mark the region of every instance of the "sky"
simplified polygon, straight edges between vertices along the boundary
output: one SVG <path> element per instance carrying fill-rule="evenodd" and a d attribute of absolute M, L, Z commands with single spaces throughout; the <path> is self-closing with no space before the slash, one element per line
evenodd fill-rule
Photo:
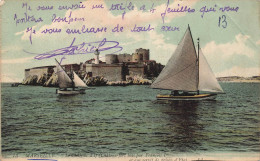
<path fill-rule="evenodd" d="M 134 53 L 135 49 L 144 48 L 150 50 L 150 59 L 155 60 L 160 63 L 165 65 L 173 53 L 189 25 L 191 30 L 195 45 L 197 45 L 197 38 L 200 37 L 200 46 L 212 69 L 216 76 L 242 76 L 246 77 L 256 75 L 260 75 L 260 40 L 259 11 L 258 7 L 260 2 L 256 0 L 247 1 L 237 0 L 238 1 L 229 0 L 225 1 L 221 0 L 215 1 L 193 0 L 189 1 L 181 0 L 177 1 L 169 0 L 97 0 L 79 1 L 81 0 L 65 1 L 60 0 L 55 2 L 39 0 L 27 1 L 9 0 L 1 3 L 1 18 L 1 82 L 7 82 L 22 81 L 24 78 L 24 69 L 40 66 L 55 65 L 55 58 L 65 64 L 84 62 L 94 57 L 94 53 L 89 53 L 74 55 L 59 55 L 39 60 L 34 58 L 39 54 L 45 53 L 70 46 L 74 40 L 73 45 L 78 45 L 83 43 L 98 42 L 103 40 L 117 42 L 119 48 L 114 48 L 100 52 L 101 60 L 107 54 L 115 53 L 118 54 L 126 53 L 130 54 Z M 84 24 L 85 28 L 107 28 L 106 32 L 71 34 L 65 32 L 69 29 L 81 29 Z M 136 27 L 150 27 L 151 31 L 130 32 Z M 47 29 L 57 29 L 62 31 L 57 33 L 47 34 L 41 33 Z M 186 6 L 190 8 L 190 12 L 170 12 Z M 117 25 L 124 30 L 117 32 L 111 32 Z M 67 20 L 74 18 L 72 22 L 57 22 L 66 17 Z M 45 10 L 37 10 L 40 8 L 49 8 L 53 7 L 53 9 Z M 106 43 L 106 47 L 112 46 L 116 43 Z M 227 9 L 228 7 L 234 10 L 224 11 L 220 8 Z M 26 16 L 29 21 L 22 21 Z M 93 9 L 93 5 L 101 7 Z M 174 31 L 167 31 L 162 29 L 170 29 Z M 208 11 L 203 14 L 203 10 Z M 69 10 L 68 7 L 74 7 Z"/>

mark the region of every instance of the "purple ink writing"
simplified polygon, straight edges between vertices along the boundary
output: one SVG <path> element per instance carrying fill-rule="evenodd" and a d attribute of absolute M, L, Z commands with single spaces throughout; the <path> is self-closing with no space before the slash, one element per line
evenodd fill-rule
<path fill-rule="evenodd" d="M 123 27 L 119 27 L 119 25 L 118 23 L 116 27 L 112 29 L 112 32 L 123 32 Z"/>
<path fill-rule="evenodd" d="M 224 28 L 228 27 L 227 26 L 227 22 L 226 17 L 225 15 L 222 15 L 222 17 L 219 17 L 219 21 L 218 26 Z"/>
<path fill-rule="evenodd" d="M 122 15 L 122 19 L 124 19 L 124 15 L 126 14 L 126 10 L 132 11 L 133 9 L 134 11 L 134 7 L 132 3 L 132 2 L 127 3 L 127 1 L 125 5 L 122 3 L 118 4 L 120 3 L 116 4 L 112 4 L 109 10 L 112 11 L 116 10 L 119 11 L 123 11 Z"/>
<path fill-rule="evenodd" d="M 140 8 L 140 10 L 145 11 L 146 10 L 146 6 L 144 5 L 143 4 Z"/>
<path fill-rule="evenodd" d="M 220 11 L 225 12 L 233 11 L 237 12 L 239 9 L 239 7 L 234 7 L 227 6 L 219 8 Z"/>
<path fill-rule="evenodd" d="M 72 29 L 74 28 L 70 29 L 67 29 L 66 32 L 68 34 L 77 34 L 92 33 L 107 32 L 107 27 L 94 27 L 86 28 L 86 26 L 84 25 L 80 28 L 82 29 Z"/>
<path fill-rule="evenodd" d="M 153 12 L 157 9 L 154 9 L 154 3 L 153 3 L 150 10 L 151 13 L 155 13 Z"/>
<path fill-rule="evenodd" d="M 22 8 L 25 8 L 25 12 L 23 16 L 21 17 L 16 14 L 14 14 L 14 20 L 16 23 L 16 27 L 18 24 L 22 24 L 34 22 L 36 23 L 41 22 L 43 21 L 41 17 L 37 18 L 33 17 L 35 16 L 33 14 L 32 16 L 27 13 L 28 11 L 32 11 L 31 7 L 26 3 L 23 3 L 22 6 Z"/>
<path fill-rule="evenodd" d="M 49 33 L 47 34 L 60 33 L 62 30 L 59 28 L 51 28 L 49 29 L 47 28 L 43 30 L 40 32 L 45 34 Z"/>
<path fill-rule="evenodd" d="M 73 4 L 70 6 L 59 6 L 58 9 L 61 10 L 72 10 L 81 8 L 85 8 L 86 7 L 84 4 L 83 5 L 81 1 L 80 4 Z"/>
<path fill-rule="evenodd" d="M 14 20 L 16 23 L 16 27 L 18 24 L 22 24 L 34 22 L 35 23 L 42 22 L 43 20 L 41 17 L 37 18 L 36 18 L 33 16 L 31 16 L 26 13 L 24 13 L 24 17 L 21 17 L 21 18 L 17 16 L 19 15 L 15 14 L 14 15 Z"/>
<path fill-rule="evenodd" d="M 37 11 L 42 10 L 53 10 L 54 7 L 52 6 L 38 6 L 37 9 Z"/>
<path fill-rule="evenodd" d="M 130 3 L 129 1 L 129 5 L 128 3 L 127 7 L 129 11 L 134 10 L 134 6 L 131 1 Z"/>
<path fill-rule="evenodd" d="M 26 13 L 29 9 L 29 11 L 32 11 L 31 7 L 26 3 L 24 3 L 21 5 L 23 6 L 21 7 L 26 9 Z"/>
<path fill-rule="evenodd" d="M 39 54 L 33 58 L 39 60 L 50 58 L 57 56 L 73 55 L 84 54 L 94 53 L 97 48 L 100 52 L 105 51 L 112 50 L 111 53 L 112 54 L 119 52 L 124 48 L 120 46 L 119 47 L 119 42 L 115 41 L 110 41 L 105 38 L 102 41 L 90 42 L 89 43 L 83 42 L 82 43 L 78 45 L 73 45 L 76 39 L 75 37 L 69 47 L 65 47 L 60 49 L 58 49 L 40 54 Z M 27 53 L 31 54 L 35 54 L 37 53 L 33 53 L 23 50 Z"/>
<path fill-rule="evenodd" d="M 72 11 L 70 11 L 70 13 L 68 17 L 57 17 L 56 14 L 53 14 L 52 18 L 52 22 L 54 22 L 55 24 L 55 22 L 59 23 L 60 22 L 64 22 L 68 24 L 69 24 L 73 22 L 81 21 L 85 21 L 85 18 L 80 18 L 72 17 Z"/>
<path fill-rule="evenodd" d="M 218 6 L 216 5 L 213 7 L 208 8 L 207 6 L 203 6 L 200 10 L 201 14 L 202 13 L 201 17 L 203 18 L 205 13 L 212 12 L 216 12 L 215 6 L 216 7 Z"/>
<path fill-rule="evenodd" d="M 112 4 L 110 10 L 125 10 L 125 6 L 124 8 L 123 3 L 119 3 L 121 4 Z"/>
<path fill-rule="evenodd" d="M 29 38 L 31 45 L 32 43 L 32 34 L 36 34 L 36 32 L 33 28 L 32 30 L 32 27 L 28 28 L 27 27 L 26 33 L 30 32 L 30 34 Z"/>
<path fill-rule="evenodd" d="M 167 32 L 170 31 L 180 31 L 179 27 L 171 26 L 162 26 L 161 29 L 161 31 Z"/>
<path fill-rule="evenodd" d="M 169 7 L 169 0 L 167 2 L 165 11 L 162 13 L 161 12 L 161 16 L 164 24 L 165 17 L 167 13 L 171 13 L 180 12 L 192 13 L 195 12 L 195 9 L 191 8 L 187 6 L 180 6 L 178 3 L 178 8 L 175 8 L 173 9 Z"/>
<path fill-rule="evenodd" d="M 154 30 L 154 27 L 153 29 L 149 23 L 149 26 L 147 27 L 137 26 L 135 23 L 135 27 L 130 31 L 133 32 L 144 32 Z"/>
<path fill-rule="evenodd" d="M 92 6 L 92 9 L 96 9 L 99 8 L 103 9 L 103 7 L 104 9 L 103 4 L 97 4 L 99 5 L 96 4 Z"/>
<path fill-rule="evenodd" d="M 178 3 L 178 8 L 173 8 L 175 9 L 169 8 L 167 9 L 167 13 L 176 12 L 184 12 L 191 13 L 195 12 L 195 9 L 193 9 L 187 6 L 181 6 L 181 8 L 179 4 Z"/>

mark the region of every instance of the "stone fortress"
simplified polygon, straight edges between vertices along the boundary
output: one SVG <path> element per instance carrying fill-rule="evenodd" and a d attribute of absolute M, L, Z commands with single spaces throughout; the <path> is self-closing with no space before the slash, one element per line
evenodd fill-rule
<path fill-rule="evenodd" d="M 159 63 L 153 60 L 150 60 L 150 53 L 149 49 L 144 49 L 140 48 L 135 50 L 134 54 L 118 54 L 120 55 L 113 54 L 109 54 L 105 55 L 105 62 L 102 62 L 99 58 L 100 53 L 96 51 L 94 54 L 94 58 L 86 61 L 86 62 L 78 64 L 70 64 L 62 65 L 68 75 L 71 75 L 74 70 L 88 85 L 87 80 L 95 78 L 100 78 L 104 79 L 106 83 L 114 82 L 118 82 L 138 80 L 151 80 L 159 75 L 164 66 Z M 25 78 L 22 84 L 29 85 L 57 86 L 57 76 L 54 71 L 56 66 L 41 66 L 43 67 L 38 67 L 27 69 L 25 69 Z"/>

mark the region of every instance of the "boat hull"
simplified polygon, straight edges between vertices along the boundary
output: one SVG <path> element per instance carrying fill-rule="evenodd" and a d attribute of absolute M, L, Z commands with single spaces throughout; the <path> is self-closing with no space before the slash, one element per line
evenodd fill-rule
<path fill-rule="evenodd" d="M 65 90 L 57 89 L 56 92 L 57 94 L 62 95 L 74 95 L 81 94 L 85 94 L 85 89 L 73 90 Z"/>
<path fill-rule="evenodd" d="M 157 95 L 157 97 L 156 98 L 160 100 L 214 100 L 216 98 L 217 94 L 200 94 L 198 95 L 187 96 L 183 96 L 179 95 L 181 96 L 165 95 Z"/>

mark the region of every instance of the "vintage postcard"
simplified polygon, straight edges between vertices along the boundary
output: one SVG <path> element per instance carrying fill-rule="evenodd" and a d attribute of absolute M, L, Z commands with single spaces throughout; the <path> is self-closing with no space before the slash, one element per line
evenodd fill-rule
<path fill-rule="evenodd" d="M 201 0 L 57 0 L 53 1 L 41 0 L 0 0 L 0 14 L 1 84 L 1 161 L 60 161 L 73 160 L 133 161 L 184 161 L 207 160 L 259 160 L 260 86 L 260 28 L 259 23 L 260 1 L 256 0 L 215 0 L 211 1 Z"/>

